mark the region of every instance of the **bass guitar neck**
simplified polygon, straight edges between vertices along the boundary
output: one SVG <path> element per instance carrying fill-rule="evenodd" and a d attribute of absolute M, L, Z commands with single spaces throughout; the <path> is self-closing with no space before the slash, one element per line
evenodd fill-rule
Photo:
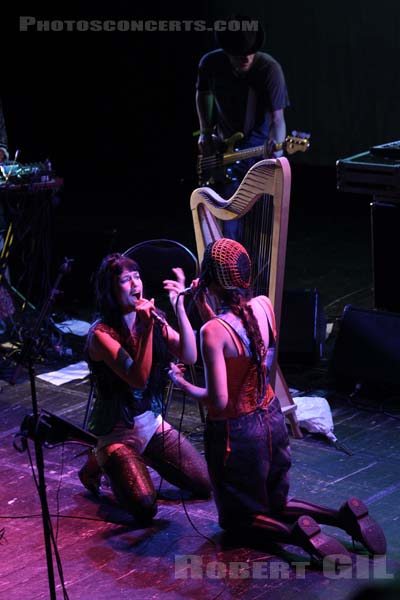
<path fill-rule="evenodd" d="M 269 141 L 262 145 L 241 149 L 235 149 L 234 144 L 244 136 L 239 133 L 234 134 L 232 137 L 224 141 L 225 152 L 221 152 L 208 156 L 199 155 L 197 163 L 198 182 L 200 186 L 213 185 L 229 181 L 229 177 L 227 174 L 226 167 L 239 161 L 260 157 L 261 158 L 268 158 L 272 152 L 283 150 L 288 154 L 293 154 L 297 152 L 304 152 L 310 147 L 310 134 L 296 131 L 293 131 L 291 135 L 287 136 L 283 142 L 274 144 L 271 149 Z"/>

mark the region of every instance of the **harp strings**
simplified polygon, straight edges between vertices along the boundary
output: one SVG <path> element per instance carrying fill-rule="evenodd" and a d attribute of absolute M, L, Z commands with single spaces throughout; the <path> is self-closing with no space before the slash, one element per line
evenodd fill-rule
<path fill-rule="evenodd" d="M 268 295 L 270 275 L 272 229 L 273 219 L 273 201 L 271 196 L 264 194 L 254 205 L 252 209 L 243 217 L 243 244 L 247 249 L 252 260 L 252 273 L 253 291 L 255 295 Z"/>

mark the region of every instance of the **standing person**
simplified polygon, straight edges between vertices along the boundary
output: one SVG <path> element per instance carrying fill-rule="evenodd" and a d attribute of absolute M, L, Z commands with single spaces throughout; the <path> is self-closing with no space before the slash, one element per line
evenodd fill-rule
<path fill-rule="evenodd" d="M 214 154 L 217 150 L 214 133 L 218 138 L 226 139 L 238 132 L 242 132 L 244 137 L 237 146 L 241 149 L 266 144 L 272 157 L 281 156 L 282 152 L 273 152 L 273 144 L 284 142 L 286 134 L 284 111 L 290 104 L 284 75 L 280 64 L 269 54 L 260 51 L 264 43 L 264 32 L 260 21 L 240 17 L 234 22 L 242 25 L 237 31 L 229 30 L 229 20 L 225 31 L 216 31 L 216 40 L 220 48 L 205 54 L 199 62 L 196 90 L 196 105 L 200 128 L 200 134 L 198 142 L 200 154 L 206 156 Z M 230 168 L 230 181 L 212 185 L 223 198 L 231 197 L 251 165 L 261 158 L 241 161 Z M 225 236 L 240 240 L 240 220 L 223 222 Z M 249 24 L 256 25 L 258 30 L 249 30 Z"/>
<path fill-rule="evenodd" d="M 164 479 L 177 486 L 188 490 L 200 497 L 208 497 L 211 491 L 205 460 L 189 442 L 161 417 L 162 398 L 165 387 L 166 368 L 172 355 L 189 364 L 194 363 L 197 357 L 195 337 L 186 314 L 182 297 L 177 294 L 184 289 L 185 278 L 182 269 L 173 269 L 176 279 L 166 280 L 164 285 L 176 310 L 179 332 L 173 329 L 154 305 L 154 300 L 145 300 L 139 266 L 129 258 L 115 252 L 104 258 L 97 275 L 96 294 L 100 319 L 93 324 L 88 335 L 87 346 L 88 361 L 96 384 L 96 399 L 91 416 L 89 430 L 99 437 L 95 450 L 79 473 L 80 480 L 91 492 L 98 493 L 101 468 L 108 477 L 113 491 L 120 504 L 143 524 L 148 524 L 157 512 L 155 489 L 147 467 L 151 465 Z"/>
<path fill-rule="evenodd" d="M 208 290 L 219 307 L 218 314 L 210 318 L 201 328 L 201 347 L 205 372 L 205 388 L 198 387 L 185 380 L 182 366 L 171 363 L 170 376 L 175 385 L 206 406 L 208 411 L 205 435 L 205 451 L 221 528 L 235 534 L 250 534 L 266 540 L 300 546 L 312 555 L 321 558 L 334 554 L 347 555 L 347 550 L 336 540 L 322 533 L 319 523 L 340 527 L 365 546 L 371 554 L 384 554 L 386 550 L 385 536 L 379 525 L 369 516 L 367 508 L 361 500 L 352 497 L 337 510 L 319 506 L 300 500 L 288 500 L 289 482 L 288 476 L 291 463 L 288 433 L 281 407 L 269 381 L 271 367 L 274 361 L 276 333 L 274 313 L 270 300 L 265 296 L 251 297 L 250 290 L 251 263 L 247 252 L 241 244 L 230 239 L 222 238 L 208 245 L 205 251 L 199 280 L 192 283 L 198 303 L 206 304 L 203 291 Z"/>
<path fill-rule="evenodd" d="M 0 100 L 0 163 L 4 162 L 4 161 L 8 160 L 9 156 L 8 149 L 8 140 L 6 126 L 3 111 L 1 97 Z"/>

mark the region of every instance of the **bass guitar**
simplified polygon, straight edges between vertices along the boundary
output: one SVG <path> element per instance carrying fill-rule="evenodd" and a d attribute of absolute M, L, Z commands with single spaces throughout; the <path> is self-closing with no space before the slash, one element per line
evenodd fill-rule
<path fill-rule="evenodd" d="M 231 180 L 225 166 L 243 160 L 259 157 L 267 158 L 271 152 L 283 150 L 288 154 L 293 154 L 297 152 L 304 152 L 310 147 L 310 134 L 293 130 L 292 134 L 287 136 L 283 142 L 275 144 L 271 147 L 269 141 L 262 145 L 243 149 L 235 149 L 235 144 L 245 136 L 240 132 L 235 133 L 228 139 L 222 141 L 215 136 L 212 137 L 215 145 L 222 144 L 223 148 L 221 151 L 209 156 L 199 155 L 197 161 L 197 166 L 198 182 L 200 186 L 212 186 L 218 183 L 225 183 Z"/>

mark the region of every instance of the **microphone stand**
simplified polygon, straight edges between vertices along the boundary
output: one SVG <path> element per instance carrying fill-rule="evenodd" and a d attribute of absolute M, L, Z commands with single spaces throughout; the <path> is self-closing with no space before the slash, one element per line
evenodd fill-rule
<path fill-rule="evenodd" d="M 49 295 L 43 306 L 36 323 L 31 334 L 25 338 L 21 352 L 17 360 L 17 365 L 11 379 L 11 384 L 15 384 L 21 369 L 23 365 L 28 368 L 31 392 L 33 418 L 36 430 L 39 425 L 39 416 L 35 378 L 34 358 L 35 350 L 39 350 L 40 328 L 43 322 L 47 317 L 53 302 L 56 296 L 59 292 L 58 286 L 64 274 L 70 271 L 70 264 L 73 260 L 65 258 L 64 262 L 61 266 L 53 287 L 50 291 Z M 56 592 L 54 576 L 54 570 L 51 541 L 52 543 L 52 528 L 46 493 L 46 486 L 44 472 L 44 458 L 42 445 L 37 435 L 34 435 L 34 442 L 37 472 L 38 473 L 39 493 L 42 511 L 42 517 L 47 564 L 49 589 L 51 600 L 56 600 Z"/>

